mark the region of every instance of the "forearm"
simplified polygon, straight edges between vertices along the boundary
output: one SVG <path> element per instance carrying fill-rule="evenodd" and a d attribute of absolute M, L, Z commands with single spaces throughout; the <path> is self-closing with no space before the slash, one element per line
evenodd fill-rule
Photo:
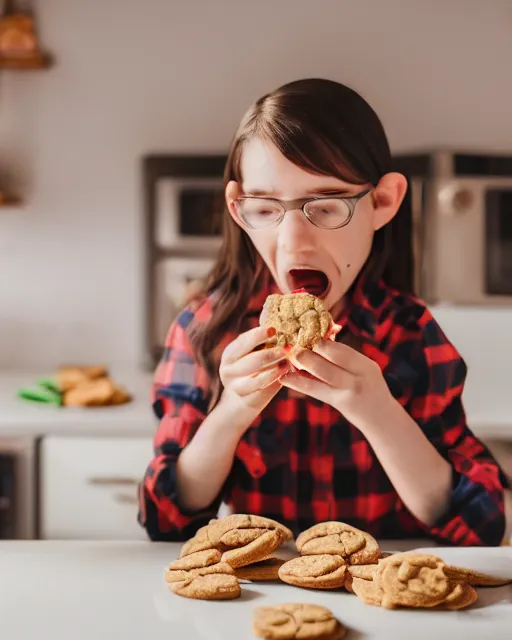
<path fill-rule="evenodd" d="M 181 453 L 177 461 L 176 476 L 177 492 L 181 506 L 190 511 L 199 511 L 207 507 L 215 500 L 229 475 L 237 446 L 244 432 L 256 416 L 251 413 L 238 410 L 234 404 L 221 401 L 206 418 L 191 441 Z"/>
<path fill-rule="evenodd" d="M 452 488 L 452 469 L 450 463 L 443 458 L 425 436 L 420 428 L 401 405 L 393 399 L 387 408 L 380 414 L 378 423 L 365 425 L 361 429 L 370 444 L 401 499 L 414 516 L 428 526 L 432 526 L 448 507 Z"/>

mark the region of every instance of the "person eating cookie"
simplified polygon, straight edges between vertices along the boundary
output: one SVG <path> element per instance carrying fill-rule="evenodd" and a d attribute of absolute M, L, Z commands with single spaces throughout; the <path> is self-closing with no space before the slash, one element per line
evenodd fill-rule
<path fill-rule="evenodd" d="M 225 218 L 223 247 L 202 293 L 183 309 L 168 331 L 164 355 L 155 372 L 152 401 L 159 424 L 154 440 L 154 453 L 140 488 L 139 520 L 151 540 L 186 541 L 216 516 L 222 501 L 234 512 L 266 516 L 287 526 L 295 536 L 317 523 L 340 520 L 380 539 L 426 537 L 452 545 L 499 545 L 504 537 L 504 475 L 493 456 L 467 425 L 462 396 L 468 367 L 422 300 L 414 296 L 410 225 L 411 211 L 407 177 L 394 171 L 385 129 L 371 106 L 353 89 L 328 79 L 307 79 L 291 82 L 261 97 L 245 114 L 231 144 L 225 170 Z"/>

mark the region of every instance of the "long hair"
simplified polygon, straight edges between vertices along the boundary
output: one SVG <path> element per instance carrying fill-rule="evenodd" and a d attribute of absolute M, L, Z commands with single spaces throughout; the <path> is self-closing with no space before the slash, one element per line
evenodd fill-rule
<path fill-rule="evenodd" d="M 241 158 L 245 143 L 256 136 L 271 141 L 288 160 L 307 171 L 320 175 L 333 176 L 354 184 L 370 183 L 375 186 L 383 175 L 393 170 L 390 148 L 384 129 L 376 113 L 358 93 L 343 84 L 323 79 L 304 79 L 287 84 L 260 98 L 245 114 L 232 141 L 224 171 L 224 185 L 233 180 L 242 183 Z M 226 208 L 224 215 L 223 243 L 203 293 L 209 295 L 215 292 L 212 317 L 207 324 L 196 329 L 190 336 L 197 359 L 206 369 L 213 383 L 211 407 L 216 403 L 221 391 L 218 370 L 220 358 L 216 349 L 227 332 L 242 331 L 243 312 L 254 292 L 259 276 L 267 269 L 248 236 L 233 220 Z M 389 224 L 376 231 L 370 255 L 362 271 L 369 282 L 383 278 L 388 285 L 403 292 L 412 292 L 413 275 L 410 195 L 408 189 L 399 211 Z"/>

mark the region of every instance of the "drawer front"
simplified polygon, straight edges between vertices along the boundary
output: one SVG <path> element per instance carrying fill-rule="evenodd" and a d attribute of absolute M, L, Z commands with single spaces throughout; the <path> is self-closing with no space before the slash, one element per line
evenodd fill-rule
<path fill-rule="evenodd" d="M 153 455 L 153 440 L 147 437 L 113 438 L 90 437 L 92 438 L 50 436 L 43 439 L 40 452 L 40 489 L 41 493 L 40 530 L 42 539 L 122 539 L 126 540 L 147 539 L 145 531 L 137 522 L 138 505 L 137 496 L 138 486 Z"/>

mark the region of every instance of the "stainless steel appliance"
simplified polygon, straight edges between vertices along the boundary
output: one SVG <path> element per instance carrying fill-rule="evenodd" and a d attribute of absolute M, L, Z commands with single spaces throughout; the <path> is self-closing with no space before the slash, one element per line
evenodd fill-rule
<path fill-rule="evenodd" d="M 37 510 L 36 487 L 37 462 L 36 441 L 29 437 L 0 437 L 0 539 L 33 539 L 37 537 Z"/>
<path fill-rule="evenodd" d="M 395 159 L 396 169 L 409 176 L 412 191 L 417 277 L 416 286 L 418 294 L 431 304 L 451 304 L 497 306 L 512 305 L 512 156 L 461 153 L 446 151 L 437 152 L 397 155 Z"/>
<path fill-rule="evenodd" d="M 221 155 L 199 156 L 149 155 L 143 159 L 143 180 L 145 224 L 145 292 L 146 300 L 145 331 L 146 359 L 148 368 L 152 369 L 161 356 L 166 334 L 173 319 L 196 289 L 198 284 L 210 271 L 221 243 L 224 202 L 223 174 L 226 157 Z"/>

